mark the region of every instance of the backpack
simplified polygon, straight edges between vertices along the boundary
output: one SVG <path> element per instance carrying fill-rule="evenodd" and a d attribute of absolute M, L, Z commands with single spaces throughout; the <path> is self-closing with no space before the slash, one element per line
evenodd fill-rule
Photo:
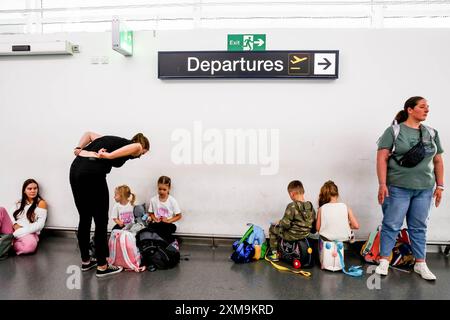
<path fill-rule="evenodd" d="M 0 234 L 0 260 L 4 260 L 5 259 L 9 256 L 9 252 L 11 249 L 13 244 L 13 240 L 14 238 L 13 234 Z"/>
<path fill-rule="evenodd" d="M 124 230 L 113 230 L 110 237 L 109 242 L 109 246 L 110 256 L 108 259 L 108 263 L 138 272 L 144 271 L 145 267 L 141 266 L 141 256 L 139 251 L 136 245 L 136 241 L 135 237 L 131 232 Z"/>
<path fill-rule="evenodd" d="M 143 225 L 147 225 L 147 222 L 145 218 L 145 222 L 143 218 L 146 214 L 146 211 L 145 204 L 138 204 L 140 205 L 135 205 L 133 209 L 133 213 L 135 218 L 135 222 Z M 148 216 L 147 217 L 148 219 Z"/>
<path fill-rule="evenodd" d="M 399 267 L 408 268 L 415 264 L 415 259 L 412 252 L 411 244 L 408 232 L 406 228 L 403 228 L 398 234 L 396 243 L 391 253 L 390 258 L 390 265 L 394 267 Z M 360 253 L 366 262 L 378 264 L 380 257 L 380 242 L 381 226 L 379 226 L 376 231 L 371 233 L 367 242 L 363 246 Z"/>
<path fill-rule="evenodd" d="M 237 241 L 233 243 L 232 247 L 234 251 L 233 252 L 230 258 L 236 263 L 248 263 L 252 261 L 255 254 L 255 250 L 254 246 L 250 244 L 245 241 L 241 242 Z"/>
<path fill-rule="evenodd" d="M 380 236 L 381 226 L 378 226 L 376 231 L 371 232 L 368 239 L 362 247 L 360 253 L 366 262 L 377 264 L 379 263 L 380 255 Z"/>
<path fill-rule="evenodd" d="M 398 233 L 396 244 L 392 251 L 392 257 L 390 265 L 394 267 L 407 268 L 411 268 L 415 263 L 415 258 L 413 254 L 410 240 L 409 235 L 407 229 L 403 229 Z"/>
<path fill-rule="evenodd" d="M 142 264 L 147 267 L 152 265 L 159 269 L 167 269 L 175 267 L 179 263 L 180 259 L 179 245 L 177 240 L 172 241 L 168 241 L 162 237 L 154 230 L 150 227 L 146 227 L 137 233 L 136 240 L 137 245 L 142 255 Z"/>
<path fill-rule="evenodd" d="M 288 263 L 292 263 L 295 268 L 310 268 L 314 266 L 313 250 L 307 238 L 295 241 L 287 241 L 283 239 L 280 240 L 278 248 L 279 254 L 280 259 Z"/>
<path fill-rule="evenodd" d="M 250 226 L 241 238 L 241 239 L 234 242 L 232 246 L 233 252 L 230 258 L 236 263 L 246 263 L 264 258 L 267 250 L 267 244 L 264 232 L 262 228 L 253 224 L 249 223 L 246 225 Z"/>

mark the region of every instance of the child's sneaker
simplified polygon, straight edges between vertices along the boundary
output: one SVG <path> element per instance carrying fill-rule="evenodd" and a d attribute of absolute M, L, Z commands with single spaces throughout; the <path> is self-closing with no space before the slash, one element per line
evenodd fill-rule
<path fill-rule="evenodd" d="M 97 266 L 97 262 L 96 259 L 93 259 L 91 258 L 90 262 L 87 264 L 82 263 L 81 268 L 81 269 L 83 272 L 88 271 L 92 269 Z"/>
<path fill-rule="evenodd" d="M 275 262 L 279 261 L 278 254 L 277 252 L 270 252 L 272 253 L 268 253 L 266 257 L 269 261 Z"/>
<path fill-rule="evenodd" d="M 119 273 L 123 270 L 123 267 L 119 267 L 111 265 L 108 265 L 106 269 L 105 270 L 101 270 L 97 269 L 96 274 L 97 277 L 104 277 Z"/>
<path fill-rule="evenodd" d="M 425 262 L 420 262 L 415 264 L 414 269 L 415 272 L 421 275 L 422 278 L 426 280 L 436 280 L 436 276 L 429 270 Z"/>
<path fill-rule="evenodd" d="M 379 264 L 376 268 L 375 271 L 376 274 L 382 275 L 386 276 L 388 273 L 389 265 L 389 261 L 386 259 L 380 259 Z"/>

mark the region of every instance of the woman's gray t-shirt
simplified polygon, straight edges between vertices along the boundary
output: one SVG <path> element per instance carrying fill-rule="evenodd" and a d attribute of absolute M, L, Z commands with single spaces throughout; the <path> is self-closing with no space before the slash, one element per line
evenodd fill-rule
<path fill-rule="evenodd" d="M 422 138 L 425 148 L 425 158 L 417 165 L 411 168 L 401 167 L 391 156 L 388 161 L 387 178 L 387 185 L 391 185 L 404 188 L 421 190 L 426 189 L 433 188 L 435 184 L 435 179 L 433 158 L 437 154 L 443 153 L 438 133 L 435 129 L 434 142 L 428 130 L 422 126 Z M 420 134 L 419 129 L 409 127 L 402 123 L 400 125 L 400 131 L 395 142 L 395 150 L 393 155 L 398 159 L 415 145 L 419 142 Z M 378 142 L 378 150 L 385 149 L 392 150 L 394 139 L 394 132 L 392 126 L 386 129 Z"/>

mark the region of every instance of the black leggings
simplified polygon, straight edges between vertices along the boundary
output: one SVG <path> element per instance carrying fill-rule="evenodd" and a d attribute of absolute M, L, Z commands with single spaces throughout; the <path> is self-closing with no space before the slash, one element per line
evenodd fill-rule
<path fill-rule="evenodd" d="M 94 238 L 97 263 L 101 266 L 107 264 L 106 258 L 109 256 L 107 233 L 109 203 L 109 193 L 105 174 L 98 174 L 80 173 L 73 165 L 70 172 L 70 182 L 75 203 L 80 217 L 77 236 L 81 255 L 82 261 L 90 261 L 90 256 L 89 251 L 90 235 L 92 218 L 94 219 L 95 227 L 95 233 Z"/>

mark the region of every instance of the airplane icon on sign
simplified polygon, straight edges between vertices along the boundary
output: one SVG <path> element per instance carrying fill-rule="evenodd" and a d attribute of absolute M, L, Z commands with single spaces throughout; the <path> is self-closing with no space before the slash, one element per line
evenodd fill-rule
<path fill-rule="evenodd" d="M 308 75 L 310 72 L 310 65 L 311 57 L 309 53 L 293 52 L 288 54 L 288 74 L 291 75 Z"/>
<path fill-rule="evenodd" d="M 301 58 L 298 57 L 294 55 L 294 60 L 289 61 L 292 63 L 290 64 L 296 64 L 303 61 L 307 60 L 307 57 Z"/>

